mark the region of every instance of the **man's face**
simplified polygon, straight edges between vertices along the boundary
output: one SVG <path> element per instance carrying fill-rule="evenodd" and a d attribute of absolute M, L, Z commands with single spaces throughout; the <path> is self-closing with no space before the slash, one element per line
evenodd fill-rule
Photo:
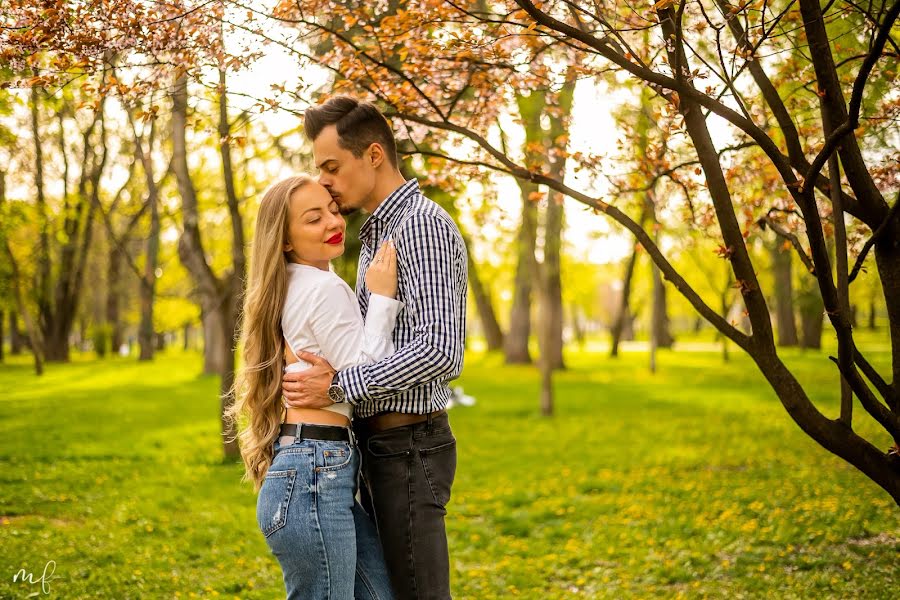
<path fill-rule="evenodd" d="M 375 169 L 371 160 L 371 148 L 364 151 L 362 157 L 355 157 L 351 151 L 340 146 L 336 126 L 332 125 L 323 129 L 319 135 L 313 142 L 313 151 L 315 163 L 319 171 L 319 183 L 326 188 L 339 207 L 342 214 L 351 214 L 369 203 L 375 186 Z"/>

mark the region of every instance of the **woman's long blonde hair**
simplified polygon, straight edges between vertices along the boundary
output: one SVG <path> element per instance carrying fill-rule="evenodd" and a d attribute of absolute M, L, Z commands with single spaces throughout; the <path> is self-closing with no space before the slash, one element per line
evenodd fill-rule
<path fill-rule="evenodd" d="M 235 400 L 228 413 L 239 431 L 238 437 L 245 468 L 244 480 L 252 481 L 257 492 L 260 488 L 273 458 L 273 443 L 279 432 L 283 411 L 281 384 L 284 362 L 281 320 L 287 286 L 287 258 L 283 248 L 288 238 L 290 197 L 298 189 L 314 181 L 308 175 L 298 175 L 283 180 L 273 185 L 265 192 L 259 206 L 251 252 L 249 272 L 243 306 L 243 317 L 241 331 L 242 365 L 237 374 L 233 390 Z"/>

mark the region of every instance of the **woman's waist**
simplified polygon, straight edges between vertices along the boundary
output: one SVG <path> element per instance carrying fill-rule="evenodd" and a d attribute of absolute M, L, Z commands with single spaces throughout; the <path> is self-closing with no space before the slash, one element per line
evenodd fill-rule
<path fill-rule="evenodd" d="M 285 423 L 303 423 L 346 427 L 350 426 L 351 422 L 349 415 L 344 413 L 353 408 L 349 405 L 345 408 L 320 409 L 302 408 L 286 408 Z"/>

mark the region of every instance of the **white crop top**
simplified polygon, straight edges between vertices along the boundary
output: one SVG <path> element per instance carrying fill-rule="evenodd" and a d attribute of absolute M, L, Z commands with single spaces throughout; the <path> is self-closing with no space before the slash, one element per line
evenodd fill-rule
<path fill-rule="evenodd" d="M 306 351 L 323 357 L 338 371 L 355 365 L 373 363 L 392 354 L 395 350 L 391 337 L 398 313 L 404 306 L 402 302 L 372 293 L 364 323 L 355 293 L 337 274 L 306 265 L 287 263 L 288 282 L 281 322 L 284 338 L 293 352 Z M 353 406 L 348 403 L 337 403 L 325 408 L 351 418 Z M 311 367 L 309 363 L 301 360 L 285 366 L 285 372 L 301 371 Z"/>

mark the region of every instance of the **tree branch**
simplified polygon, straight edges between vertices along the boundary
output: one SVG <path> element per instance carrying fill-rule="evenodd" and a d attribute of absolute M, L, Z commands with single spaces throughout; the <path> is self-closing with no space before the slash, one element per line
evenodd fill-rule
<path fill-rule="evenodd" d="M 510 174 L 518 178 L 549 187 L 608 215 L 631 232 L 639 241 L 665 276 L 704 318 L 726 336 L 743 349 L 749 351 L 751 339 L 731 325 L 721 316 L 707 305 L 667 260 L 647 232 L 623 212 L 614 206 L 568 187 L 556 179 L 527 169 L 515 163 L 504 154 L 494 147 L 483 137 L 468 129 L 449 122 L 437 122 L 411 114 L 399 112 L 392 113 L 388 112 L 387 117 L 404 119 L 434 128 L 454 132 L 473 140 L 504 167 L 483 163 L 487 167 Z M 451 160 L 456 160 L 451 157 L 446 157 Z"/>
<path fill-rule="evenodd" d="M 804 250 L 798 237 L 794 234 L 783 228 L 768 214 L 758 220 L 757 224 L 764 229 L 767 226 L 779 236 L 789 241 L 796 250 L 803 264 L 811 274 L 815 274 L 815 267 L 811 258 Z"/>

